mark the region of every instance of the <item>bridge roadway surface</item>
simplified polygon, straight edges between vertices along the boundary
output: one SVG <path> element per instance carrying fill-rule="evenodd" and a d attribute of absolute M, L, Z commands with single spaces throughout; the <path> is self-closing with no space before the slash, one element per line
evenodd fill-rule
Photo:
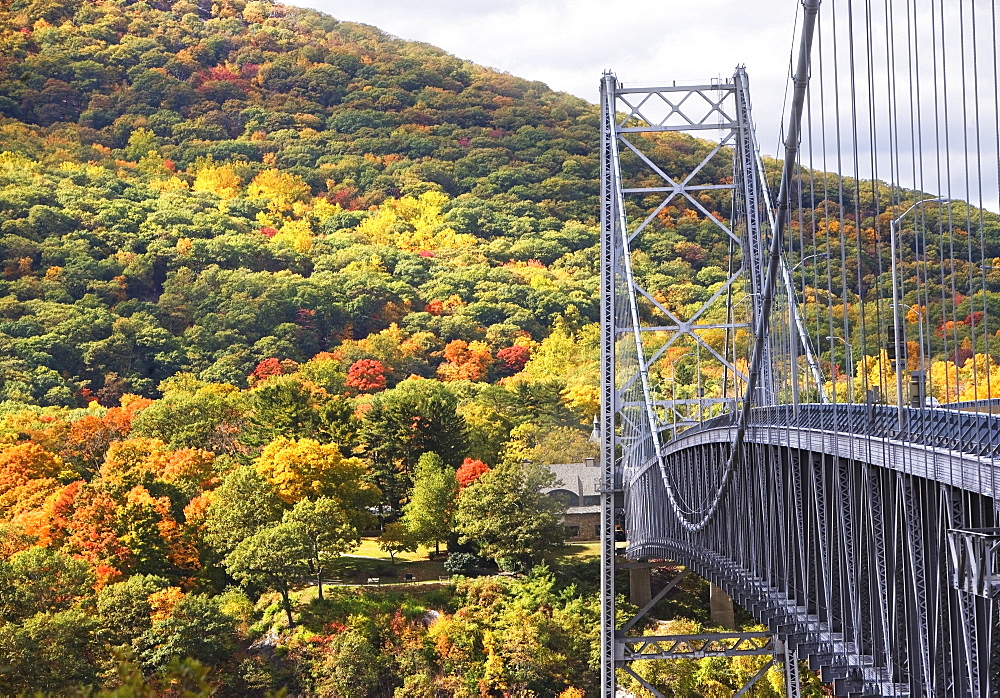
<path fill-rule="evenodd" d="M 714 493 L 711 482 L 719 483 L 737 429 L 730 414 L 706 421 L 663 445 L 664 472 L 652 461 L 623 472 L 629 559 L 673 559 L 720 586 L 834 684 L 837 695 L 866 696 L 986 696 L 997 658 L 990 639 L 996 636 L 997 619 L 993 601 L 956 590 L 948 557 L 947 529 L 996 527 L 995 497 L 1000 469 L 1000 418 L 984 413 L 941 408 L 906 409 L 900 431 L 896 406 L 807 404 L 754 409 L 732 484 L 715 522 L 696 533 L 682 528 L 665 492 L 669 482 L 685 515 L 692 519 Z"/>

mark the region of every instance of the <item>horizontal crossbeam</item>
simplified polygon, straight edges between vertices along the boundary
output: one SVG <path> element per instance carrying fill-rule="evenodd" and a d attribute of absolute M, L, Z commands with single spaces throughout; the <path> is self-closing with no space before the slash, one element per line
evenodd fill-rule
<path fill-rule="evenodd" d="M 709 657 L 756 656 L 773 656 L 776 652 L 773 635 L 767 632 L 745 632 L 743 633 L 709 633 L 686 635 L 665 635 L 659 636 L 625 637 L 620 639 L 623 647 L 623 657 L 618 661 L 628 661 L 662 659 L 700 659 Z"/>
<path fill-rule="evenodd" d="M 698 93 L 706 91 L 717 92 L 735 92 L 735 85 L 730 82 L 716 84 L 683 86 L 678 85 L 655 87 L 640 87 L 634 88 L 620 87 L 614 91 L 617 95 L 630 94 L 662 93 L 677 92 L 687 92 Z"/>
<path fill-rule="evenodd" d="M 724 323 L 702 324 L 677 326 L 677 325 L 644 326 L 638 329 L 642 332 L 678 332 L 689 333 L 694 331 L 705 330 L 733 329 L 749 327 L 749 323 Z M 625 330 L 620 328 L 619 334 L 624 334 Z"/>
<path fill-rule="evenodd" d="M 676 186 L 626 188 L 622 189 L 622 194 L 637 194 L 674 192 L 679 193 L 686 191 L 723 190 L 732 190 L 736 187 L 730 184 L 724 184 L 720 185 L 698 185 L 684 186 L 680 185 Z"/>
<path fill-rule="evenodd" d="M 731 130 L 736 128 L 739 124 L 729 121 L 700 124 L 683 124 L 667 126 L 623 127 L 617 129 L 617 133 L 635 133 L 658 132 L 681 132 L 697 130 Z"/>

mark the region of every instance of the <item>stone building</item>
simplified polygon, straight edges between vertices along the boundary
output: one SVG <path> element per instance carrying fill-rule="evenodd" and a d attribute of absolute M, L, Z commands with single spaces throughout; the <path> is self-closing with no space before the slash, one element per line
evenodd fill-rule
<path fill-rule="evenodd" d="M 589 458 L 582 463 L 554 464 L 547 466 L 558 480 L 554 487 L 542 490 L 548 495 L 559 498 L 565 502 L 567 506 L 564 522 L 567 530 L 567 540 L 578 541 L 598 540 L 600 536 L 600 496 L 597 490 L 600 472 L 595 459 Z"/>

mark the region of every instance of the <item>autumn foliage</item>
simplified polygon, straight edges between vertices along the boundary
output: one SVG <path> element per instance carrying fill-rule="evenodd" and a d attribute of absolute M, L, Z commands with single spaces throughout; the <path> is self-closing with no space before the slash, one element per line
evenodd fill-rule
<path fill-rule="evenodd" d="M 377 360 L 367 359 L 362 359 L 352 363 L 347 372 L 346 385 L 360 393 L 369 393 L 381 390 L 386 387 L 386 370 L 383 364 Z"/>
<path fill-rule="evenodd" d="M 473 630 L 474 658 L 461 644 L 460 613 L 432 632 L 409 611 L 358 608 L 334 620 L 314 617 L 306 633 L 264 620 L 255 596 L 301 588 L 374 526 L 373 511 L 391 526 L 411 500 L 418 460 L 437 453 L 443 501 L 506 458 L 516 429 L 539 416 L 573 432 L 586 395 L 563 384 L 588 381 L 586 327 L 598 317 L 592 265 L 597 190 L 591 104 L 517 78 L 480 68 L 428 46 L 389 39 L 377 30 L 262 1 L 105 3 L 49 0 L 0 6 L 0 113 L 3 135 L 0 163 L 0 576 L 0 694 L 90 694 L 118 681 L 115 656 L 135 658 L 120 679 L 162 694 L 215 691 L 314 694 L 512 692 L 558 695 L 568 682 L 548 668 L 544 685 L 520 685 L 509 669 L 518 662 Z M 535 352 L 563 315 L 576 333 Z M 383 668 L 373 682 L 346 666 L 359 656 Z M 276 652 L 246 650 L 272 629 L 278 638 Z M 449 675 L 430 667 L 427 646 L 441 639 L 432 662 L 462 665 Z M 557 358 L 570 345 L 585 347 L 570 358 L 575 373 Z M 450 523 L 438 516 L 433 536 L 446 540 Z M 361 618 L 373 619 L 372 632 L 359 632 Z M 312 613 L 303 596 L 295 615 Z M 431 672 L 422 679 L 402 664 Z"/>
<path fill-rule="evenodd" d="M 469 458 L 465 458 L 463 462 L 456 472 L 456 481 L 460 489 L 462 489 L 470 485 L 483 475 L 489 472 L 491 468 L 481 461 Z"/>
<path fill-rule="evenodd" d="M 264 360 L 257 364 L 250 375 L 251 381 L 255 382 L 265 380 L 270 377 L 284 375 L 293 372 L 297 365 L 294 361 L 286 359 L 282 360 L 273 357 Z"/>
<path fill-rule="evenodd" d="M 446 345 L 443 352 L 444 362 L 438 367 L 437 374 L 443 381 L 462 380 L 482 380 L 486 377 L 492 358 L 488 345 L 480 341 L 474 341 L 470 343 L 457 338 Z"/>
<path fill-rule="evenodd" d="M 497 353 L 497 372 L 502 376 L 510 376 L 522 371 L 529 359 L 531 353 L 529 348 L 521 345 L 514 345 L 500 349 Z"/>

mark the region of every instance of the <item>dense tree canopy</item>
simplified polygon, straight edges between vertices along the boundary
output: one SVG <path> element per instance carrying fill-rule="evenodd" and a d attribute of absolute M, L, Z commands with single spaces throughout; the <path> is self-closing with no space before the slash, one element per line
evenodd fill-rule
<path fill-rule="evenodd" d="M 159 397 L 163 380 L 183 370 L 205 381 L 242 386 L 261 361 L 303 361 L 344 340 L 363 340 L 397 322 L 414 344 L 394 347 L 391 357 L 363 353 L 352 361 L 378 361 L 393 383 L 411 373 L 432 376 L 439 362 L 447 376 L 483 380 L 491 361 L 522 332 L 538 338 L 567 307 L 595 319 L 592 267 L 573 255 L 594 245 L 596 117 L 588 104 L 533 83 L 487 71 L 428 46 L 402 42 L 369 27 L 338 22 L 311 11 L 233 0 L 208 11 L 185 2 L 134 3 L 117 0 L 44 9 L 37 3 L 15 3 L 0 15 L 0 35 L 9 59 L 0 69 L 0 252 L 5 273 L 0 281 L 0 348 L 3 397 L 46 405 L 83 406 L 92 396 L 111 406 L 126 392 Z M 355 364 L 353 381 L 362 393 L 381 386 L 375 364 Z M 440 350 L 449 342 L 471 347 L 472 361 L 456 350 L 427 362 L 426 349 Z M 204 423 L 175 438 L 205 443 L 212 425 Z M 520 360 L 505 360 L 499 370 L 510 373 Z"/>

